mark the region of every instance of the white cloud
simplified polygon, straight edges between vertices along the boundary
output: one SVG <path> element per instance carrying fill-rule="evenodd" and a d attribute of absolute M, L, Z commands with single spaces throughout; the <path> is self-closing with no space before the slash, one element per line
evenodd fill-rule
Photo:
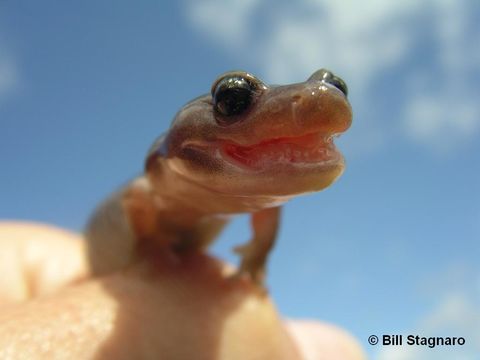
<path fill-rule="evenodd" d="M 188 17 L 200 31 L 243 60 L 247 66 L 259 66 L 266 79 L 277 83 L 295 81 L 306 77 L 319 67 L 332 68 L 348 81 L 355 107 L 356 118 L 361 120 L 356 129 L 356 138 L 362 138 L 373 131 L 381 132 L 384 139 L 398 136 L 397 130 L 412 140 L 436 149 L 457 144 L 474 136 L 480 128 L 480 103 L 478 99 L 479 86 L 473 83 L 472 75 L 480 76 L 480 30 L 471 11 L 472 3 L 465 0 L 444 0 L 423 2 L 414 0 L 399 1 L 371 0 L 304 0 L 293 2 L 261 0 L 231 0 L 226 2 L 211 0 L 188 0 Z M 396 95 L 399 109 L 379 109 L 376 102 L 381 97 L 387 97 L 389 92 Z M 393 79 L 391 84 L 382 83 L 386 79 Z"/>
<path fill-rule="evenodd" d="M 377 358 L 379 360 L 448 360 L 453 359 L 464 360 L 476 360 L 480 351 L 480 303 L 475 301 L 470 297 L 462 293 L 454 293 L 446 297 L 431 314 L 429 314 L 422 320 L 417 328 L 412 331 L 404 332 L 404 335 L 410 334 L 428 337 L 435 336 L 465 337 L 465 345 L 461 346 L 440 346 L 433 349 L 422 346 L 384 346 Z M 404 342 L 406 342 L 405 335 Z"/>
<path fill-rule="evenodd" d="M 447 89 L 436 95 L 429 95 L 419 94 L 407 103 L 405 122 L 407 130 L 413 139 L 430 144 L 436 148 L 442 150 L 448 150 L 453 143 L 457 143 L 463 139 L 467 138 L 476 132 L 480 125 L 480 115 L 479 102 L 473 98 L 469 97 L 464 98 L 455 94 Z"/>
<path fill-rule="evenodd" d="M 480 47 L 477 42 L 480 35 L 479 27 L 472 28 L 474 18 L 469 13 L 469 8 L 461 1 L 440 1 L 436 7 L 433 25 L 434 32 L 437 36 L 437 57 L 440 74 L 435 78 L 427 75 L 422 78 L 424 84 L 419 83 L 409 89 L 411 96 L 406 104 L 405 119 L 406 129 L 413 139 L 426 143 L 442 150 L 446 150 L 477 133 L 480 127 L 480 104 L 478 100 L 480 89 L 472 79 L 472 75 L 480 76 Z M 435 82 L 435 87 L 428 86 L 425 82 Z"/>
<path fill-rule="evenodd" d="M 215 37 L 224 42 L 230 46 L 245 42 L 246 29 L 252 12 L 258 4 L 258 0 L 230 0 L 218 1 L 207 0 L 205 1 L 192 1 L 187 9 L 189 18 L 193 21 L 194 25 L 202 29 L 210 36 Z"/>
<path fill-rule="evenodd" d="M 472 267 L 462 263 L 456 263 L 450 265 L 447 269 L 421 281 L 422 292 L 427 291 L 431 298 L 439 298 L 438 304 L 431 311 L 418 320 L 414 329 L 402 331 L 403 336 L 409 334 L 428 337 L 437 336 L 465 337 L 465 345 L 450 347 L 446 346 L 433 348 L 418 346 L 385 346 L 379 349 L 377 360 L 448 360 L 452 359 L 467 360 L 477 360 L 480 353 L 480 273 Z M 407 341 L 404 336 L 404 343 Z"/>

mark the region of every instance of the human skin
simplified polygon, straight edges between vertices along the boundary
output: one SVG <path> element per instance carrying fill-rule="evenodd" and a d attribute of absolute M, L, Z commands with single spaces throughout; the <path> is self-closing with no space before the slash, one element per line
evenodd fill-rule
<path fill-rule="evenodd" d="M 232 278 L 235 269 L 207 255 L 197 254 L 179 260 L 170 256 L 150 258 L 124 270 L 101 277 L 91 277 L 83 240 L 80 235 L 46 225 L 15 222 L 0 223 L 0 341 L 0 358 L 44 359 L 89 359 L 94 358 L 137 359 L 321 359 L 354 360 L 366 358 L 357 342 L 344 331 L 333 326 L 312 321 L 283 321 L 268 296 L 260 292 L 246 280 Z"/>

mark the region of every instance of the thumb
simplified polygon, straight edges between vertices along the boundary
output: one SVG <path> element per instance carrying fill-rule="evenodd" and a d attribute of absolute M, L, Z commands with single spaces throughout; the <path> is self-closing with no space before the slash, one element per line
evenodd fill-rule
<path fill-rule="evenodd" d="M 22 279 L 25 284 L 36 282 L 35 291 L 30 291 L 26 297 L 33 300 L 2 308 L 0 312 L 0 356 L 30 355 L 34 358 L 154 358 L 177 359 L 193 358 L 198 359 L 298 359 L 297 350 L 269 298 L 261 294 L 248 282 L 231 278 L 232 269 L 217 260 L 202 254 L 187 256 L 178 263 L 166 261 L 155 263 L 142 263 L 120 272 L 99 278 L 88 278 L 88 270 L 82 257 L 84 252 L 77 242 L 81 240 L 78 236 L 53 229 L 36 225 L 9 224 L 0 229 L 0 238 L 5 238 L 4 244 L 13 240 L 28 249 L 30 242 L 50 238 L 41 243 L 50 245 L 38 250 L 35 262 L 19 256 L 24 267 L 30 269 Z M 41 270 L 42 266 L 50 266 L 57 261 L 62 264 L 69 274 L 75 274 L 67 277 Z M 52 248 L 55 237 L 59 243 L 73 241 L 75 250 L 66 245 L 63 253 Z M 82 278 L 86 279 L 73 286 L 64 286 Z M 42 294 L 43 289 L 50 289 L 50 295 Z"/>

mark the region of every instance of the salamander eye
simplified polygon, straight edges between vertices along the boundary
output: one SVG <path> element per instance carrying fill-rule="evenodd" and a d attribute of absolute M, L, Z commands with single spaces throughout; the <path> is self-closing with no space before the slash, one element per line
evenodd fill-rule
<path fill-rule="evenodd" d="M 317 71 L 311 76 L 310 76 L 309 80 L 319 80 L 327 83 L 334 86 L 341 91 L 346 97 L 348 94 L 348 88 L 345 82 L 339 77 L 335 75 L 330 71 L 325 69 L 321 69 Z"/>
<path fill-rule="evenodd" d="M 212 92 L 214 108 L 217 112 L 227 117 L 238 115 L 245 111 L 248 108 L 252 101 L 253 97 L 254 88 L 252 83 L 243 77 L 238 75 L 236 76 L 226 77 L 218 82 Z"/>
<path fill-rule="evenodd" d="M 334 86 L 340 90 L 346 97 L 348 94 L 348 88 L 345 82 L 340 78 L 334 75 L 333 75 L 331 79 L 325 80 L 328 83 Z"/>

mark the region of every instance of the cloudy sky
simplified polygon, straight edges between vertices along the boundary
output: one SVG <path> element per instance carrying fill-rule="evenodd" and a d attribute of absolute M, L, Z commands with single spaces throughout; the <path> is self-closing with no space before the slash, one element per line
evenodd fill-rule
<path fill-rule="evenodd" d="M 186 0 L 168 4 L 120 1 L 104 2 L 86 1 L 75 5 L 51 1 L 6 1 L 0 1 L 0 218 L 40 220 L 80 231 L 93 206 L 105 195 L 141 171 L 145 153 L 153 139 L 167 129 L 174 114 L 186 101 L 208 91 L 215 76 L 229 69 L 246 69 L 268 82 L 276 84 L 303 81 L 317 68 L 326 67 L 343 77 L 349 85 L 355 124 L 338 142 L 347 159 L 348 170 L 333 187 L 321 193 L 295 200 L 286 206 L 282 232 L 270 265 L 269 287 L 284 316 L 321 319 L 341 325 L 357 336 L 372 358 L 382 360 L 475 359 L 480 352 L 480 196 L 480 5 L 474 0 L 401 1 L 305 0 L 298 1 L 238 0 Z M 464 347 L 439 348 L 370 346 L 365 339 L 372 334 L 417 334 L 423 336 L 465 336 Z M 213 250 L 221 257 L 236 262 L 229 248 L 248 239 L 247 217 L 241 217 L 229 227 Z"/>

